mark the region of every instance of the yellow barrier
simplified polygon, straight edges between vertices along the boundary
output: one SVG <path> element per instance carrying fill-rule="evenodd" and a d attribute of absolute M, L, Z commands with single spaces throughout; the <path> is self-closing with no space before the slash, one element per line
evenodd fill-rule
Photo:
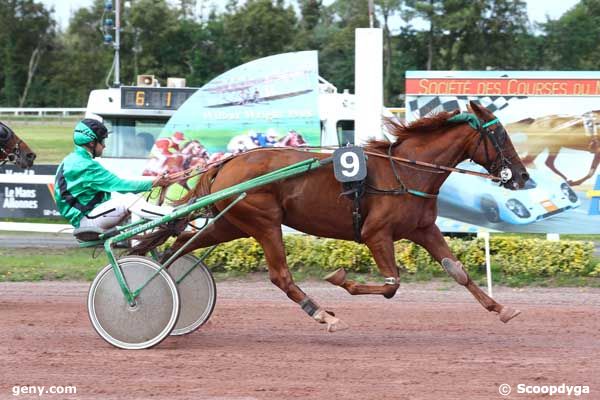
<path fill-rule="evenodd" d="M 589 198 L 598 197 L 600 197 L 600 190 L 590 190 L 586 192 L 586 196 Z"/>

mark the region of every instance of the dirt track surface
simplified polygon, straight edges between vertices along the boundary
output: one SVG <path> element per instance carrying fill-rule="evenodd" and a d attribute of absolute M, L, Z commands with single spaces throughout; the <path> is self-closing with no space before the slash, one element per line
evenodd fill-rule
<path fill-rule="evenodd" d="M 265 279 L 255 282 L 230 281 L 218 284 L 218 302 L 211 320 L 198 331 L 183 337 L 169 338 L 153 349 L 137 351 L 117 350 L 106 343 L 95 333 L 88 320 L 86 307 L 87 283 L 0 283 L 0 399 L 215 399 L 226 400 L 272 399 L 534 399 L 550 396 L 515 394 L 518 383 L 530 385 L 589 385 L 591 394 L 578 396 L 556 395 L 551 399 L 600 399 L 600 289 L 495 289 L 495 299 L 523 310 L 523 315 L 505 325 L 495 315 L 484 310 L 464 289 L 449 283 L 403 285 L 394 299 L 386 300 L 381 297 L 352 297 L 341 289 L 319 282 L 306 282 L 301 285 L 313 298 L 334 311 L 352 327 L 346 331 L 328 334 Z M 12 396 L 12 388 L 17 385 L 77 386 L 77 394 L 70 396 L 48 394 Z M 503 398 L 497 391 L 503 382 L 513 386 L 513 394 Z"/>

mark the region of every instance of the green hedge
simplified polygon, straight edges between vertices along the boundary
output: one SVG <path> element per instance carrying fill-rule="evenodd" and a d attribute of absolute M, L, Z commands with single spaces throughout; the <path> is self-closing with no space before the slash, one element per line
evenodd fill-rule
<path fill-rule="evenodd" d="M 593 242 L 564 240 L 557 242 L 540 239 L 531 239 L 492 237 L 490 247 L 492 264 L 496 270 L 502 271 L 506 275 L 526 275 L 540 277 L 562 274 L 577 276 L 600 276 L 600 263 L 593 264 Z M 304 267 L 319 268 L 326 272 L 342 267 L 351 272 L 370 273 L 378 270 L 366 246 L 352 242 L 298 235 L 286 235 L 284 238 L 286 247 L 288 264 L 292 270 Z M 241 239 L 220 245 L 207 260 L 208 264 L 227 271 L 249 272 L 267 270 L 262 249 L 254 239 Z M 441 267 L 429 255 L 423 248 L 411 242 L 403 240 L 395 243 L 396 261 L 410 273 L 415 273 L 419 271 L 436 273 L 441 271 Z M 480 270 L 485 264 L 484 239 L 466 239 L 446 238 L 451 249 L 468 270 Z"/>

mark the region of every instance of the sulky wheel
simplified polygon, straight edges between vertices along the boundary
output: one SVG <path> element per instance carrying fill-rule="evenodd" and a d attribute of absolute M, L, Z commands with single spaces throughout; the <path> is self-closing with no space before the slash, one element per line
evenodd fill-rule
<path fill-rule="evenodd" d="M 199 259 L 190 254 L 186 254 L 175 261 L 168 269 L 169 272 L 177 284 L 181 302 L 181 308 L 179 318 L 171 335 L 182 335 L 190 333 L 202 326 L 210 317 L 214 309 L 216 301 L 216 286 L 212 275 L 210 271 L 203 262 L 198 263 Z M 187 273 L 195 264 L 196 266 L 188 273 Z"/>
<path fill-rule="evenodd" d="M 180 305 L 177 287 L 170 275 L 164 270 L 157 275 L 144 287 L 136 298 L 134 305 L 130 305 L 123 294 L 110 263 L 96 277 L 92 283 L 88 295 L 88 311 L 91 322 L 98 334 L 109 343 L 117 347 L 125 349 L 143 349 L 151 347 L 161 342 L 172 330 L 178 318 Z M 136 256 L 129 256 L 117 260 L 130 290 L 135 291 L 147 282 L 160 268 L 159 264 L 148 258 Z"/>

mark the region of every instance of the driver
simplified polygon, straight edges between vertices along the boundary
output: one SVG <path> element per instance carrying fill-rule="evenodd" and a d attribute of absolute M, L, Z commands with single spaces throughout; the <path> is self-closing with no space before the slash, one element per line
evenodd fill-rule
<path fill-rule="evenodd" d="M 145 192 L 156 186 L 166 187 L 174 181 L 164 176 L 160 176 L 153 181 L 149 180 L 129 180 L 121 179 L 104 168 L 95 158 L 101 156 L 105 146 L 105 140 L 108 136 L 107 128 L 99 121 L 92 119 L 84 119 L 76 125 L 73 137 L 75 148 L 60 164 L 56 173 L 54 193 L 58 210 L 75 228 L 84 227 L 97 227 L 103 229 L 108 229 L 114 227 L 133 213 L 138 216 L 145 219 L 155 219 L 172 212 L 172 207 L 151 205 L 134 193 Z M 124 195 L 112 197 L 111 192 L 127 193 Z"/>

